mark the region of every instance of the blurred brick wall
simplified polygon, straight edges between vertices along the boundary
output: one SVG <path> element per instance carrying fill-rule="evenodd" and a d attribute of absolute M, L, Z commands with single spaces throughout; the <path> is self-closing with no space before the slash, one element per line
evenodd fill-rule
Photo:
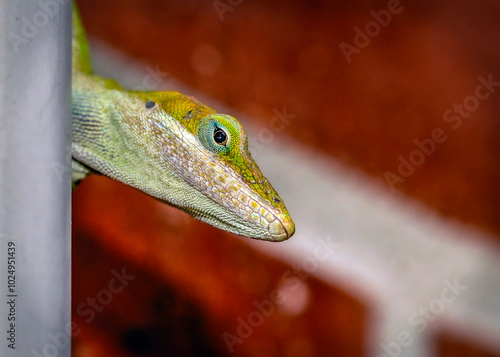
<path fill-rule="evenodd" d="M 387 26 L 347 60 L 339 45 L 343 42 L 354 46 L 355 26 L 363 29 L 373 18 L 371 11 L 387 10 L 388 1 L 303 2 L 244 0 L 220 18 L 211 1 L 86 0 L 79 2 L 83 20 L 89 34 L 208 94 L 255 118 L 257 127 L 269 127 L 274 108 L 296 115 L 281 133 L 371 175 L 391 190 L 386 177 L 388 171 L 405 181 L 394 183 L 395 194 L 408 194 L 447 215 L 500 234 L 498 170 L 500 92 L 495 89 L 488 99 L 478 101 L 477 108 L 454 129 L 455 121 L 447 122 L 442 117 L 475 92 L 480 76 L 500 81 L 500 4 L 495 1 L 402 1 Z M 107 284 L 110 269 L 126 265 L 140 278 L 89 325 L 75 314 L 83 332 L 76 338 L 75 351 L 83 356 L 141 355 L 156 356 L 171 350 L 181 355 L 196 355 L 201 347 L 206 355 L 224 355 L 229 353 L 220 336 L 224 329 L 236 328 L 236 316 L 249 315 L 253 300 L 267 296 L 272 286 L 289 267 L 259 254 L 238 239 L 198 223 L 172 209 L 162 208 L 153 200 L 104 178 L 87 179 L 74 195 L 74 307 Z M 274 315 L 250 341 L 239 346 L 235 355 L 325 356 L 326 351 L 335 351 L 335 356 L 361 356 L 364 352 L 364 334 L 368 307 L 337 290 L 312 279 L 307 282 L 312 305 L 297 317 Z M 442 139 L 407 178 L 398 170 L 401 160 L 418 160 L 416 140 L 427 143 L 435 129 L 442 129 Z M 441 356 L 489 356 L 477 347 L 445 335 L 438 336 Z M 241 273 L 261 288 L 248 292 L 236 283 Z M 251 259 L 234 267 L 234 254 L 247 254 Z M 154 310 L 155 302 L 166 294 L 169 303 Z M 194 336 L 205 336 L 194 344 L 189 340 Z M 262 263 L 266 270 L 251 270 Z"/>

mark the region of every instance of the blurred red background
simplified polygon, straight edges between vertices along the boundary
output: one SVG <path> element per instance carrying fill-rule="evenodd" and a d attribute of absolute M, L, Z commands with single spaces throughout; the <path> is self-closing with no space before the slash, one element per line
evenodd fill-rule
<path fill-rule="evenodd" d="M 89 37 L 103 41 L 217 99 L 256 120 L 256 127 L 268 125 L 275 107 L 296 115 L 281 134 L 360 170 L 392 190 L 387 178 L 389 172 L 402 178 L 392 184 L 396 195 L 409 195 L 442 213 L 496 234 L 500 234 L 499 204 L 500 200 L 499 135 L 500 94 L 494 88 L 490 98 L 481 101 L 454 130 L 453 123 L 443 120 L 445 113 L 475 94 L 479 76 L 500 82 L 500 4 L 496 1 L 402 1 L 387 26 L 349 57 L 342 52 L 341 43 L 355 46 L 356 25 L 363 30 L 377 12 L 387 9 L 388 1 L 243 1 L 237 6 L 230 5 L 220 18 L 213 1 L 141 0 L 78 1 L 81 15 Z M 265 299 L 289 266 L 250 248 L 245 241 L 205 225 L 138 192 L 103 177 L 87 178 L 73 195 L 73 294 L 75 321 L 83 331 L 74 339 L 75 356 L 166 356 L 230 355 L 222 337 L 224 332 L 237 330 L 237 316 L 245 317 L 255 309 L 252 301 Z M 241 344 L 235 344 L 235 356 L 303 356 L 364 356 L 368 307 L 345 293 L 311 277 L 307 280 L 312 302 L 299 316 L 283 312 L 272 315 Z M 75 311 L 79 304 L 108 284 L 112 268 L 123 267 L 137 278 L 89 323 Z M 428 140 L 437 127 L 447 136 L 406 179 L 398 169 L 402 159 L 411 161 L 411 153 L 418 148 L 414 140 Z M 445 335 L 438 336 L 440 356 L 489 356 L 479 348 Z"/>

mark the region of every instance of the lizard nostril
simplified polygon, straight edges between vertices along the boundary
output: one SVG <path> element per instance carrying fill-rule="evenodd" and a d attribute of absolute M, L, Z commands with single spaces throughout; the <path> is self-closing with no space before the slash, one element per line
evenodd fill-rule
<path fill-rule="evenodd" d="M 280 204 L 281 202 L 281 201 L 278 197 L 274 196 L 272 197 L 273 201 L 277 204 Z"/>

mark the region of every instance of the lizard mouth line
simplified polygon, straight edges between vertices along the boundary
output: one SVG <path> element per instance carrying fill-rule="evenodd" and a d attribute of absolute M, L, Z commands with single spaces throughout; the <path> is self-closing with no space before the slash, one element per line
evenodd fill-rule
<path fill-rule="evenodd" d="M 269 241 L 281 241 L 290 237 L 290 233 L 282 222 L 278 219 L 284 231 L 277 234 L 273 234 L 263 227 L 252 221 L 246 221 L 229 211 L 231 216 L 235 216 L 235 219 L 229 220 L 224 220 L 212 213 L 201 210 L 183 208 L 184 211 L 192 216 L 216 227 L 223 228 L 228 231 L 235 234 L 240 235 L 242 231 L 254 238 Z"/>

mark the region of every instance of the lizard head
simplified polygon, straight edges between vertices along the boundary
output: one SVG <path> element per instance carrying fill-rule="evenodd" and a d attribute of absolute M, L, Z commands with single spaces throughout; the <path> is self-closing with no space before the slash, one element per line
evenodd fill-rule
<path fill-rule="evenodd" d="M 88 173 L 89 168 L 129 185 L 185 211 L 194 217 L 219 228 L 244 236 L 273 241 L 282 241 L 293 235 L 295 230 L 294 224 L 282 200 L 261 172 L 248 151 L 248 140 L 239 122 L 231 116 L 220 114 L 195 99 L 176 92 L 154 92 L 124 91 L 116 82 L 92 76 L 85 35 L 74 6 L 73 35 L 72 151 L 75 164 L 81 171 L 75 175 L 80 178 Z"/>
<path fill-rule="evenodd" d="M 125 120 L 136 134 L 134 140 L 141 142 L 146 153 L 142 153 L 143 163 L 149 162 L 155 165 L 156 178 L 142 181 L 142 190 L 179 208 L 196 218 L 224 230 L 248 237 L 272 241 L 281 241 L 287 239 L 295 233 L 294 224 L 281 198 L 261 172 L 248 150 L 248 139 L 240 123 L 232 116 L 217 113 L 212 109 L 193 98 L 174 92 L 135 92 L 134 96 L 137 103 L 134 107 L 143 107 L 139 112 L 130 113 Z M 143 188 L 146 181 L 151 181 L 151 188 Z"/>

